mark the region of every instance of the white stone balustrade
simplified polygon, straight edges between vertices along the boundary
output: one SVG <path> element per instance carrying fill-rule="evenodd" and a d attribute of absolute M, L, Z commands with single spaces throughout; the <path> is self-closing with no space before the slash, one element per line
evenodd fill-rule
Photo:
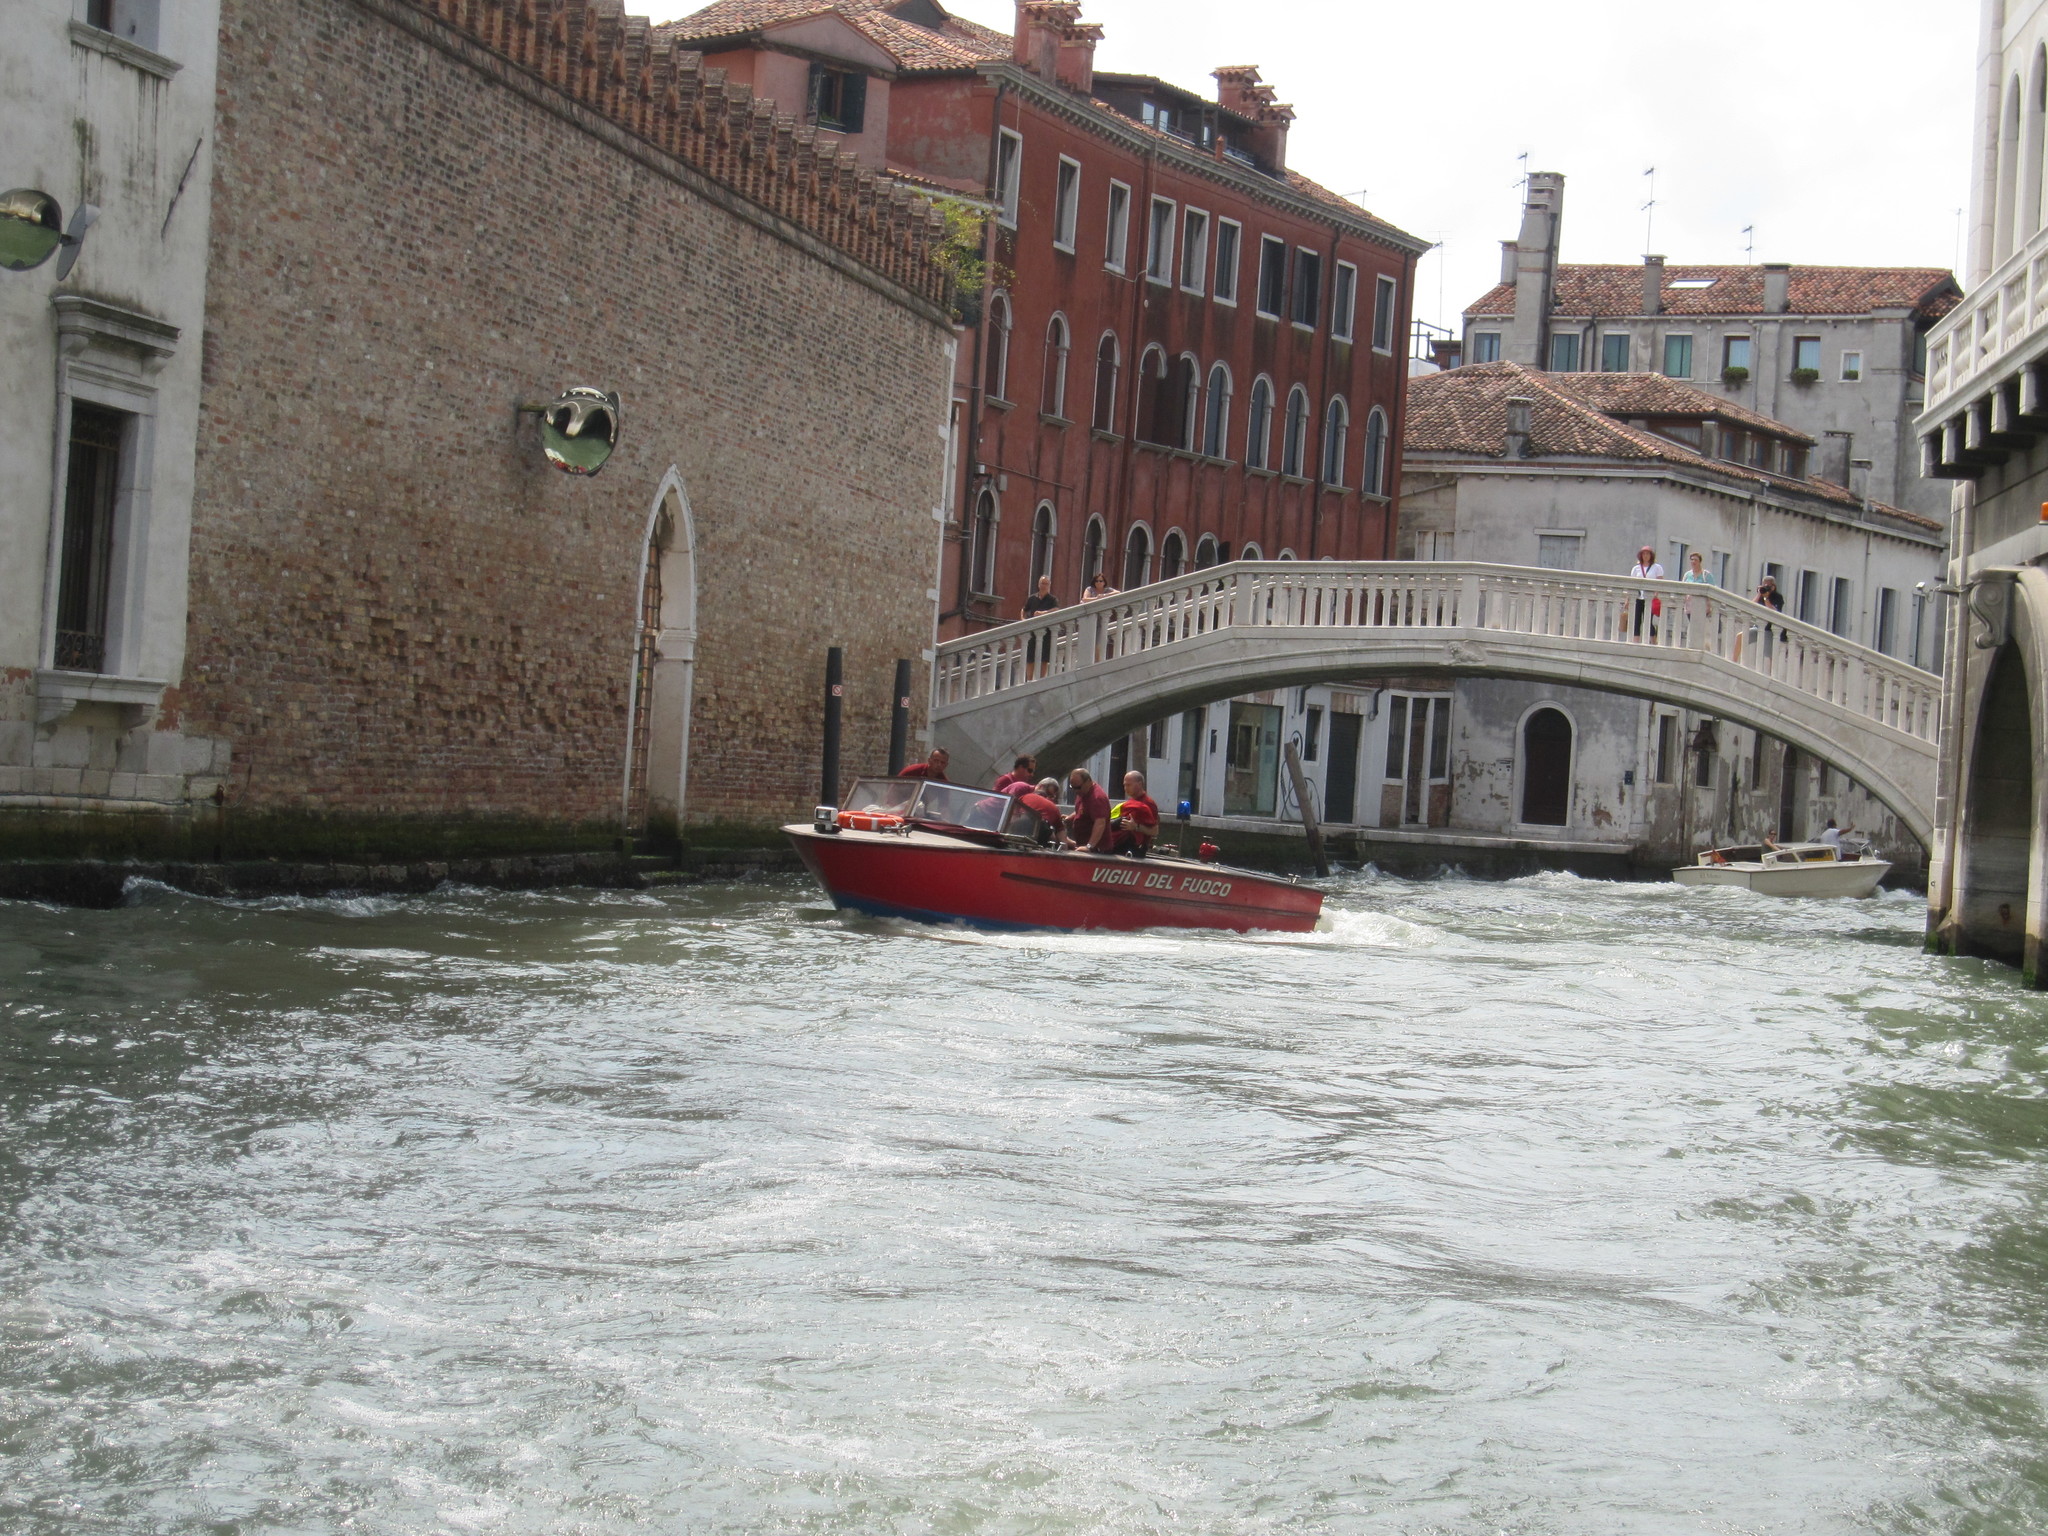
<path fill-rule="evenodd" d="M 2043 228 L 1950 312 L 1929 332 L 1925 405 L 1920 418 L 1920 430 L 1927 432 L 1976 401 L 2048 348 L 2048 227 Z"/>
<path fill-rule="evenodd" d="M 1238 562 L 945 643 L 937 651 L 933 700 L 934 739 L 954 753 L 957 778 L 981 778 L 1016 751 L 1037 751 L 1051 763 L 1081 756 L 1122 732 L 1196 704 L 1258 689 L 1399 673 L 1518 677 L 1658 699 L 1765 731 L 1812 753 L 1867 785 L 1923 838 L 1931 821 L 1941 680 L 1930 673 L 1713 587 L 1574 572 L 1466 563 Z"/>

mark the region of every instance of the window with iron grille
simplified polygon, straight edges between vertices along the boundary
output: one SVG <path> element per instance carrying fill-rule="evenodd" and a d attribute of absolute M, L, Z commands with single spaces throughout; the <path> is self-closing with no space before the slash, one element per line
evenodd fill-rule
<path fill-rule="evenodd" d="M 106 671 L 110 591 L 123 455 L 132 418 L 124 413 L 84 403 L 73 403 L 69 436 L 54 661 L 60 670 L 100 672 Z"/>

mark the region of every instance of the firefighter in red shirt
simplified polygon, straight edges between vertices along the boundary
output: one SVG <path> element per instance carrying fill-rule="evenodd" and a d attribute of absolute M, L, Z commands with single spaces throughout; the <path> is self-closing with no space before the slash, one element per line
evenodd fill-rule
<path fill-rule="evenodd" d="M 1107 850 L 1111 825 L 1111 806 L 1108 796 L 1085 769 L 1077 768 L 1070 773 L 1069 782 L 1074 792 L 1074 808 L 1068 819 L 1068 833 L 1073 845 L 1085 851 L 1098 852 Z"/>
<path fill-rule="evenodd" d="M 1141 773 L 1132 770 L 1125 775 L 1123 785 L 1125 798 L 1116 808 L 1116 827 L 1110 851 L 1141 857 L 1147 853 L 1156 838 L 1160 819 L 1157 804 L 1146 791 L 1146 781 Z"/>

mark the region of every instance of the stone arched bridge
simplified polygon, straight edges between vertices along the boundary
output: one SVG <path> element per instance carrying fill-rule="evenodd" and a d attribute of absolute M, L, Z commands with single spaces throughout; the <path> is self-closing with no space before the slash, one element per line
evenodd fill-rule
<path fill-rule="evenodd" d="M 1657 700 L 1769 733 L 1853 777 L 1893 811 L 1924 845 L 1932 834 L 1941 681 L 1936 675 L 1710 587 L 1520 567 L 1459 563 L 1238 562 L 945 643 L 937 650 L 932 713 L 935 743 L 952 753 L 957 780 L 987 782 L 1020 751 L 1035 752 L 1049 771 L 1078 761 L 1110 739 L 1181 710 L 1249 691 L 1386 675 L 1516 677 Z M 1654 637 L 1630 638 L 1627 626 L 1639 593 L 1661 597 L 1663 613 Z"/>

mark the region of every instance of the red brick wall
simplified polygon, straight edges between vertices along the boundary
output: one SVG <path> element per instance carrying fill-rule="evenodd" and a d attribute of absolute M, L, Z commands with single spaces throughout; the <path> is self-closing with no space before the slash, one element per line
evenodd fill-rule
<path fill-rule="evenodd" d="M 760 819 L 804 810 L 814 796 L 824 647 L 847 646 L 849 768 L 884 757 L 893 660 L 929 646 L 949 334 L 899 290 L 860 278 L 680 183 L 655 151 L 594 132 L 353 0 L 226 0 L 223 15 L 215 216 L 193 548 L 185 728 L 231 739 L 236 802 L 354 812 L 604 818 L 617 808 L 644 527 L 662 472 L 677 464 L 692 499 L 698 546 L 699 633 L 689 819 Z M 625 443 L 601 476 L 578 481 L 545 466 L 518 405 L 576 383 L 620 391 Z"/>

